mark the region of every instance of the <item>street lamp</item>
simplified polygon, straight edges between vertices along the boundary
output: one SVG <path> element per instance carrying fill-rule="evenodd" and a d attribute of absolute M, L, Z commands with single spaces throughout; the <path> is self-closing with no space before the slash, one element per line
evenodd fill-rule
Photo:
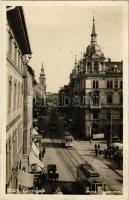
<path fill-rule="evenodd" d="M 90 123 L 89 130 L 90 141 L 91 143 L 92 137 L 92 123 Z"/>
<path fill-rule="evenodd" d="M 112 146 L 112 110 L 109 111 L 110 115 L 110 146 Z"/>

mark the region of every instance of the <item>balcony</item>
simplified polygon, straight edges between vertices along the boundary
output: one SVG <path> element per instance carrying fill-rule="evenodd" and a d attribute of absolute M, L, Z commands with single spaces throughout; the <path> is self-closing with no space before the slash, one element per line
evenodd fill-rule
<path fill-rule="evenodd" d="M 93 109 L 101 109 L 102 107 L 102 105 L 96 105 L 90 104 L 90 108 Z"/>

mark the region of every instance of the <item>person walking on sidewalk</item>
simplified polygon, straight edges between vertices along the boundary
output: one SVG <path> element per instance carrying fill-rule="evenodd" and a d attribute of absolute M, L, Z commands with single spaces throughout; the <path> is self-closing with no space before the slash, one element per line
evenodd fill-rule
<path fill-rule="evenodd" d="M 43 158 L 44 156 L 44 155 L 46 152 L 45 146 L 43 149 Z"/>
<path fill-rule="evenodd" d="M 100 144 L 98 144 L 98 150 L 100 150 Z"/>
<path fill-rule="evenodd" d="M 102 151 L 103 150 L 99 149 L 99 154 L 101 158 Z"/>
<path fill-rule="evenodd" d="M 96 143 L 94 146 L 95 148 L 95 152 L 97 148 L 97 147 Z"/>
<path fill-rule="evenodd" d="M 98 148 L 96 144 L 95 145 L 95 150 L 96 158 L 98 155 Z"/>
<path fill-rule="evenodd" d="M 96 157 L 98 157 L 98 148 L 96 148 L 95 153 L 96 153 Z"/>

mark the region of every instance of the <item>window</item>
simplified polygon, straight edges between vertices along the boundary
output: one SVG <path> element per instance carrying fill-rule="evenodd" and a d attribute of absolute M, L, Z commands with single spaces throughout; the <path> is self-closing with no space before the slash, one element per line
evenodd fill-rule
<path fill-rule="evenodd" d="M 15 43 L 14 45 L 14 62 L 16 66 L 17 64 L 17 47 Z"/>
<path fill-rule="evenodd" d="M 8 111 L 10 112 L 11 111 L 12 97 L 12 77 L 10 77 L 9 80 L 8 94 Z"/>
<path fill-rule="evenodd" d="M 123 87 L 123 83 L 124 82 L 120 81 L 120 89 L 124 88 Z"/>
<path fill-rule="evenodd" d="M 23 60 L 21 56 L 20 58 L 20 66 L 22 72 L 23 70 Z"/>
<path fill-rule="evenodd" d="M 112 80 L 109 81 L 108 79 L 107 83 L 107 87 L 108 89 L 112 89 L 113 83 L 112 85 Z"/>
<path fill-rule="evenodd" d="M 99 104 L 99 92 L 97 91 L 96 90 L 93 94 L 93 106 L 98 106 Z"/>
<path fill-rule="evenodd" d="M 16 82 L 15 80 L 14 87 L 14 111 L 16 108 L 16 95 L 17 87 Z"/>
<path fill-rule="evenodd" d="M 9 39 L 9 43 L 8 52 L 10 57 L 12 57 L 12 46 L 13 48 L 12 43 L 13 45 L 12 40 L 12 36 L 10 34 Z"/>
<path fill-rule="evenodd" d="M 8 167 L 9 169 L 8 161 L 9 157 L 8 159 L 9 156 L 8 151 L 8 146 L 6 142 L 6 168 L 7 178 L 8 176 Z"/>
<path fill-rule="evenodd" d="M 118 66 L 116 65 L 114 65 L 114 72 L 118 72 L 117 71 Z"/>
<path fill-rule="evenodd" d="M 20 109 L 22 106 L 22 100 L 23 88 L 22 84 L 21 83 L 20 90 Z"/>
<path fill-rule="evenodd" d="M 99 87 L 99 83 L 98 80 L 94 80 L 93 83 L 93 88 L 98 88 Z"/>
<path fill-rule="evenodd" d="M 13 144 L 12 142 L 13 146 L 13 164 L 14 166 L 16 156 L 15 147 L 16 149 L 15 144 L 15 132 L 14 132 L 13 136 L 12 140 L 13 138 Z"/>
<path fill-rule="evenodd" d="M 115 80 L 115 89 L 118 89 L 118 80 Z"/>
<path fill-rule="evenodd" d="M 121 110 L 120 113 L 120 118 L 123 119 L 123 110 Z"/>
<path fill-rule="evenodd" d="M 89 61 L 87 64 L 87 70 L 90 71 L 91 69 L 91 63 Z"/>
<path fill-rule="evenodd" d="M 123 104 L 123 96 L 124 95 L 120 94 L 120 104 Z"/>
<path fill-rule="evenodd" d="M 94 110 L 93 111 L 93 119 L 98 119 L 98 111 Z"/>
<path fill-rule="evenodd" d="M 12 161 L 11 156 L 11 140 L 9 140 L 9 171 L 11 168 L 11 159 Z"/>
<path fill-rule="evenodd" d="M 18 83 L 18 89 L 17 102 L 17 108 L 21 107 L 20 106 L 20 83 Z"/>
<path fill-rule="evenodd" d="M 18 68 L 22 69 L 21 68 L 21 61 L 20 52 L 18 50 Z"/>
<path fill-rule="evenodd" d="M 107 96 L 107 104 L 112 104 L 112 95 L 110 94 L 108 95 Z"/>
<path fill-rule="evenodd" d="M 100 63 L 96 62 L 94 64 L 94 70 L 97 71 L 99 70 L 99 64 Z"/>

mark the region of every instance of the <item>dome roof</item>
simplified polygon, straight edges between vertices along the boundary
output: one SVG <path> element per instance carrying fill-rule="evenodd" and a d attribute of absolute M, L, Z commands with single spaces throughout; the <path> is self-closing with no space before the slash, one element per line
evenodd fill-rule
<path fill-rule="evenodd" d="M 86 56 L 94 56 L 92 55 L 100 57 L 104 54 L 103 53 L 101 50 L 101 47 L 96 43 L 92 43 L 87 47 L 86 52 Z"/>

